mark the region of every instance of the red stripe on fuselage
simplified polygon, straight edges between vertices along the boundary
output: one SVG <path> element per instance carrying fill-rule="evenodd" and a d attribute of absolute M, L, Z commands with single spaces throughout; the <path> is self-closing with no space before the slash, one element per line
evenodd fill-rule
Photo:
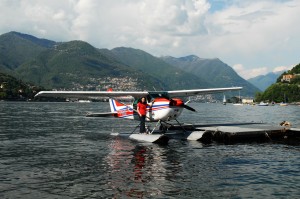
<path fill-rule="evenodd" d="M 127 105 L 123 104 L 116 100 L 114 100 L 116 106 L 118 107 L 122 106 L 126 106 Z"/>
<path fill-rule="evenodd" d="M 154 102 L 169 102 L 171 101 L 165 98 L 156 98 L 155 97 Z"/>

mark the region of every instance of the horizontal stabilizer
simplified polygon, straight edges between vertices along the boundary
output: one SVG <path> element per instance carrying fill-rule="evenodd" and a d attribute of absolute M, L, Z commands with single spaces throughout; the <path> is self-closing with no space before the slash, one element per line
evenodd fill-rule
<path fill-rule="evenodd" d="M 105 112 L 101 113 L 87 113 L 86 117 L 117 117 L 118 116 L 116 112 Z"/>

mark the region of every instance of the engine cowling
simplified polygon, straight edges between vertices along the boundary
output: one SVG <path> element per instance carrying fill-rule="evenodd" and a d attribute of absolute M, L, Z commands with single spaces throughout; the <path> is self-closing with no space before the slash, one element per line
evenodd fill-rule
<path fill-rule="evenodd" d="M 172 98 L 170 101 L 169 105 L 172 106 L 176 106 L 181 107 L 185 104 L 184 103 L 181 99 L 177 98 Z"/>

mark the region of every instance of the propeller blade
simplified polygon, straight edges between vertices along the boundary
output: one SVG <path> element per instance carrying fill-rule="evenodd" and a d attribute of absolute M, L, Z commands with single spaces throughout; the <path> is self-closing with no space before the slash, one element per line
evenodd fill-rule
<path fill-rule="evenodd" d="M 191 111 L 195 112 L 197 111 L 193 108 L 185 104 L 184 103 L 183 107 Z"/>

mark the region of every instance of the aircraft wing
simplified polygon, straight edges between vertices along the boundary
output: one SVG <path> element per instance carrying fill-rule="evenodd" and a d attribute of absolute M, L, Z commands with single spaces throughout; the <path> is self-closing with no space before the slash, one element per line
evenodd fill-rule
<path fill-rule="evenodd" d="M 184 97 L 188 96 L 203 95 L 207 94 L 220 93 L 224 92 L 231 91 L 241 90 L 243 88 L 241 87 L 228 87 L 226 88 L 217 88 L 201 89 L 185 90 L 181 90 L 167 91 L 169 96 L 172 98 L 173 97 Z"/>
<path fill-rule="evenodd" d="M 146 96 L 150 93 L 154 94 L 167 93 L 169 97 L 182 97 L 198 95 L 217 93 L 229 91 L 241 90 L 243 88 L 241 87 L 230 87 L 226 88 L 220 88 L 200 89 L 184 90 L 162 91 L 41 91 L 34 96 L 37 97 L 54 97 L 67 98 L 88 99 L 95 99 L 103 97 L 112 98 L 116 97 L 120 97 L 131 96 L 135 98 L 140 98 L 144 96 Z"/>
<path fill-rule="evenodd" d="M 50 97 L 69 98 L 88 99 L 95 99 L 103 97 L 111 98 L 116 97 L 120 97 L 131 96 L 135 98 L 139 98 L 147 95 L 149 93 L 146 91 L 41 91 L 34 96 L 37 97 Z"/>

